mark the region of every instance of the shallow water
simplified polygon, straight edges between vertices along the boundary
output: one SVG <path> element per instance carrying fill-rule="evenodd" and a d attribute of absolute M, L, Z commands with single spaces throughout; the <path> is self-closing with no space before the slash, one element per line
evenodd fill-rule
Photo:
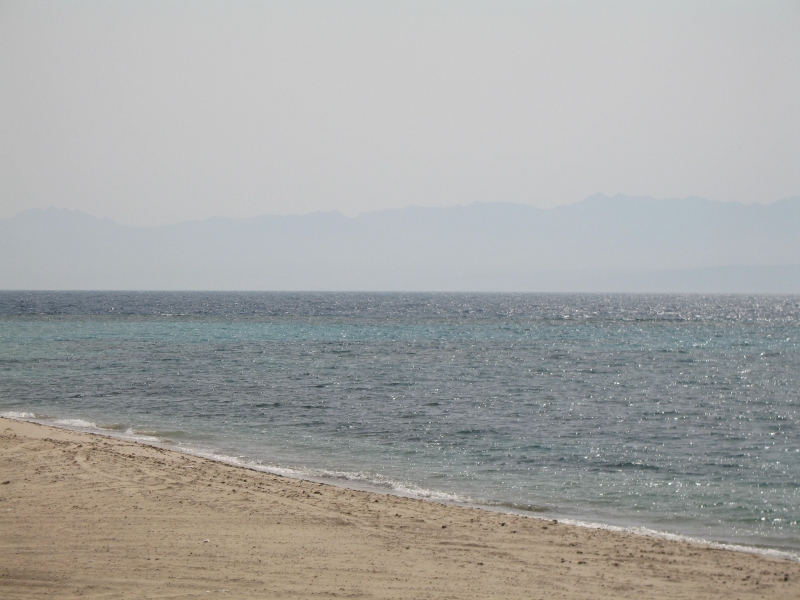
<path fill-rule="evenodd" d="M 4 292 L 0 294 L 0 410 L 74 427 L 98 428 L 167 441 L 182 448 L 295 472 L 378 486 L 411 495 L 516 508 L 538 514 L 659 530 L 759 547 L 800 551 L 800 344 L 800 297 L 478 294 L 100 293 Z"/>

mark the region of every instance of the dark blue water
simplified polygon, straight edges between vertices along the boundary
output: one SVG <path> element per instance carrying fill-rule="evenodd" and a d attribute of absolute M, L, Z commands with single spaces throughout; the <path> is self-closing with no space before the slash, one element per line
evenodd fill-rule
<path fill-rule="evenodd" d="M 411 495 L 508 507 L 539 514 L 651 529 L 759 547 L 800 552 L 800 296 L 733 296 L 201 293 L 42 293 L 4 292 L 0 294 L 0 410 L 52 422 L 157 438 L 180 447 L 294 472 L 380 486 Z"/>

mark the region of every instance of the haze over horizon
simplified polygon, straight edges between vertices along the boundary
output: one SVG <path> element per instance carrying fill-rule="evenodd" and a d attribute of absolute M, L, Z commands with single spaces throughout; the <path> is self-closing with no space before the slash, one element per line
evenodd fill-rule
<path fill-rule="evenodd" d="M 126 225 L 157 225 L 209 218 L 339 211 L 349 216 L 412 205 L 445 207 L 483 202 L 511 202 L 543 208 L 571 204 L 596 193 L 673 198 L 698 197 L 749 204 L 769 202 L 800 195 L 800 6 L 795 2 L 534 2 L 469 0 L 464 2 L 220 2 L 98 2 L 83 0 L 62 4 L 8 0 L 0 8 L 0 219 L 46 206 L 76 209 Z"/>
<path fill-rule="evenodd" d="M 154 227 L 127 226 L 66 209 L 30 210 L 0 222 L 0 289 L 175 290 L 452 291 L 673 292 L 800 293 L 800 196 L 768 204 L 719 203 L 699 198 L 664 200 L 639 197 L 594 195 L 578 203 L 546 209 L 511 203 L 481 203 L 443 208 L 411 207 L 367 212 L 353 218 L 334 211 L 292 216 L 268 215 L 245 218 L 215 218 Z"/>
<path fill-rule="evenodd" d="M 284 213 L 264 213 L 251 215 L 243 217 L 237 216 L 232 217 L 219 214 L 210 215 L 203 218 L 187 219 L 180 221 L 155 225 L 126 224 L 109 217 L 100 215 L 78 208 L 66 208 L 53 205 L 27 208 L 7 218 L 19 217 L 24 213 L 40 211 L 61 210 L 81 213 L 99 219 L 108 219 L 116 224 L 132 227 L 159 227 L 184 224 L 196 221 L 204 221 L 220 219 L 230 219 L 236 221 L 264 217 L 303 217 L 323 213 L 332 213 L 341 215 L 349 219 L 354 219 L 378 212 L 392 212 L 423 208 L 436 209 L 452 209 L 467 208 L 477 205 L 515 205 L 548 210 L 555 208 L 574 206 L 594 198 L 630 198 L 661 202 L 680 202 L 694 199 L 715 204 L 740 205 L 757 205 L 766 206 L 784 201 L 791 201 L 796 197 L 779 198 L 760 202 L 744 203 L 736 201 L 720 201 L 694 196 L 690 196 L 682 198 L 655 198 L 648 196 L 633 197 L 619 193 L 611 196 L 598 192 L 574 202 L 560 204 L 550 207 L 536 207 L 523 203 L 501 201 L 482 201 L 478 200 L 468 203 L 457 203 L 445 205 L 432 205 L 424 206 L 416 204 L 411 204 L 384 209 L 367 209 L 359 213 L 349 214 L 334 208 L 327 210 L 313 210 L 306 212 Z"/>

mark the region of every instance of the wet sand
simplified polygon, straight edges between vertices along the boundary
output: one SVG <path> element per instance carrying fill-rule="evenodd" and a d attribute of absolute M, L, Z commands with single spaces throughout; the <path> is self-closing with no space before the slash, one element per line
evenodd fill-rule
<path fill-rule="evenodd" d="M 0 418 L 0 598 L 206 598 L 220 596 L 235 598 L 592 598 L 800 598 L 800 563 L 631 534 L 589 529 L 499 513 L 352 490 L 257 472 L 142 444 Z"/>

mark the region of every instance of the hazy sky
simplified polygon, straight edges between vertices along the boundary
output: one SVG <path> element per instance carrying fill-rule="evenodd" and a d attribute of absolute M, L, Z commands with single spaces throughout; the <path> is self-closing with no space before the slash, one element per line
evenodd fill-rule
<path fill-rule="evenodd" d="M 678 2 L 338 1 L 233 2 L 44 2 L 3 0 L 0 4 L 0 219 L 30 207 L 67 206 L 132 224 L 156 224 L 208 217 L 339 210 L 347 214 L 413 204 L 443 206 L 481 201 L 511 201 L 545 207 L 574 202 L 596 192 L 673 197 L 697 195 L 723 201 L 768 202 L 800 193 L 800 2 Z"/>

